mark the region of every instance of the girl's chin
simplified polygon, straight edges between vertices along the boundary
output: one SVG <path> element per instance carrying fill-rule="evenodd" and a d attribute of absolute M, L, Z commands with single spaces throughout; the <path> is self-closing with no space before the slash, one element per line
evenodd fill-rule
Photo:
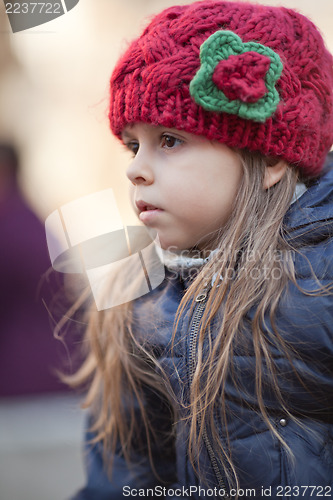
<path fill-rule="evenodd" d="M 152 228 L 145 225 L 145 229 L 146 229 L 150 237 L 155 243 L 159 247 L 163 250 L 178 254 L 184 251 L 188 252 L 192 249 L 198 250 L 197 245 L 191 241 L 186 242 L 183 238 L 178 235 L 168 234 L 168 232 L 161 229 Z"/>
<path fill-rule="evenodd" d="M 158 234 L 157 244 L 159 245 L 162 250 L 172 252 L 170 253 L 180 254 L 185 251 L 188 252 L 192 248 L 191 245 L 187 246 L 184 244 L 179 243 L 175 240 L 171 239 L 163 239 L 163 236 Z"/>

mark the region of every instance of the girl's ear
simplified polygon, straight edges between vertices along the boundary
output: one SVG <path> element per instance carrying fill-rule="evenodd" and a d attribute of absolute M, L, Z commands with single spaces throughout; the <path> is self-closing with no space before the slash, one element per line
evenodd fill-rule
<path fill-rule="evenodd" d="M 265 172 L 263 184 L 264 189 L 267 189 L 271 187 L 281 180 L 288 167 L 287 163 L 283 160 L 279 160 L 275 165 L 266 167 Z"/>

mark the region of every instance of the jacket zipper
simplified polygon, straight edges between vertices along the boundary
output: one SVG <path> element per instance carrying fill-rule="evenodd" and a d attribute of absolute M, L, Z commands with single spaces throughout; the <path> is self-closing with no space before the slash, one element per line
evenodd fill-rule
<path fill-rule="evenodd" d="M 196 366 L 197 350 L 197 339 L 200 322 L 204 312 L 206 303 L 208 296 L 208 290 L 205 290 L 198 295 L 195 299 L 197 306 L 194 312 L 190 327 L 189 342 L 190 380 L 190 385 L 192 383 Z M 226 493 L 223 498 L 229 498 L 227 491 L 225 482 L 216 459 L 213 448 L 208 435 L 206 427 L 204 428 L 203 435 L 203 439 L 206 446 L 209 457 L 220 489 L 223 489 Z M 201 420 L 200 415 L 198 418 L 200 426 Z"/>

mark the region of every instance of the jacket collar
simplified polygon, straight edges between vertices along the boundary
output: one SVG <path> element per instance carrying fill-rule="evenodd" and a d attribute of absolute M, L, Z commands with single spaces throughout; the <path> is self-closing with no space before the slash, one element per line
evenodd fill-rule
<path fill-rule="evenodd" d="M 322 175 L 314 183 L 302 196 L 291 205 L 284 219 L 284 223 L 287 239 L 293 241 L 301 239 L 303 243 L 306 242 L 314 242 L 328 237 L 333 235 L 333 165 L 332 156 L 329 154 L 329 160 Z"/>

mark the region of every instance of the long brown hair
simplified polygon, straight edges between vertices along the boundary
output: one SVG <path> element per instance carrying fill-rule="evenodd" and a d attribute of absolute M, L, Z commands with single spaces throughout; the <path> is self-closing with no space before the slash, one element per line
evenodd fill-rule
<path fill-rule="evenodd" d="M 237 377 L 233 370 L 233 358 L 235 350 L 243 341 L 247 311 L 254 308 L 255 312 L 251 321 L 251 348 L 255 357 L 255 406 L 270 430 L 288 451 L 288 446 L 270 420 L 263 399 L 263 386 L 269 384 L 285 413 L 290 414 L 279 388 L 271 352 L 272 344 L 290 358 L 291 350 L 276 327 L 274 319 L 277 307 L 288 280 L 296 281 L 293 260 L 290 256 L 291 248 L 284 235 L 283 219 L 291 202 L 298 177 L 296 169 L 289 167 L 281 180 L 269 190 L 263 190 L 264 173 L 269 161 L 260 155 L 240 152 L 244 173 L 229 222 L 218 234 L 212 235 L 212 247 L 217 249 L 188 288 L 179 305 L 174 326 L 175 331 L 184 311 L 206 287 L 208 282 L 213 282 L 199 327 L 196 364 L 188 403 L 181 402 L 186 408 L 186 419 L 190 430 L 188 447 L 192 463 L 199 470 L 199 456 L 205 430 L 209 427 L 217 460 L 224 469 L 230 484 L 237 484 L 237 476 L 229 447 L 222 443 L 214 417 L 214 411 L 219 401 L 223 431 L 228 443 L 228 414 L 225 396 L 226 379 L 231 376 L 236 385 Z M 138 439 L 139 426 L 134 407 L 139 408 L 145 432 L 145 439 L 150 455 L 154 438 L 144 397 L 145 388 L 158 392 L 171 408 L 170 414 L 174 424 L 179 417 L 172 390 L 153 352 L 149 347 L 149 339 L 137 338 L 133 333 L 132 302 L 101 312 L 90 310 L 84 344 L 86 348 L 86 359 L 76 374 L 66 378 L 73 386 L 87 386 L 87 391 L 84 406 L 92 409 L 94 420 L 92 427 L 98 441 L 103 441 L 106 453 L 110 457 L 120 443 L 122 452 L 129 461 L 134 440 Z M 218 315 L 219 326 L 212 337 L 210 326 Z M 112 283 L 114 293 L 121 290 L 121 284 Z M 211 279 L 217 275 L 224 279 Z M 267 367 L 263 377 L 263 364 Z M 267 314 L 271 324 L 267 325 Z"/>

